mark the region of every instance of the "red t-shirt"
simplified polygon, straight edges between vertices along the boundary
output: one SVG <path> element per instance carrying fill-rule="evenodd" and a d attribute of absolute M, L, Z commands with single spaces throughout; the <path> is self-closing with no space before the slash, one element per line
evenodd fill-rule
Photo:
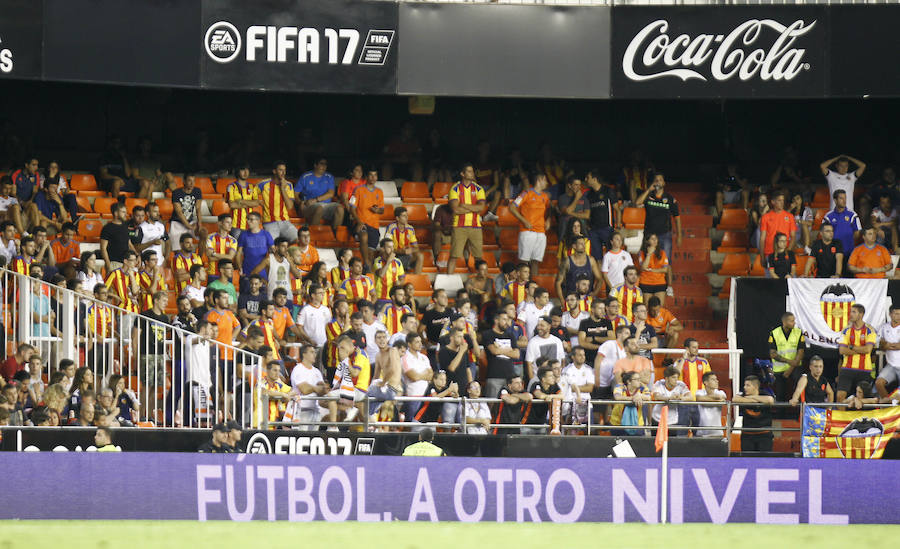
<path fill-rule="evenodd" d="M 766 231 L 766 238 L 763 244 L 763 254 L 767 256 L 774 252 L 774 239 L 776 234 L 780 232 L 786 235 L 789 242 L 794 234 L 797 230 L 797 226 L 793 215 L 784 210 L 777 212 L 773 210 L 763 215 L 760 222 L 759 231 Z"/>
<path fill-rule="evenodd" d="M 0 366 L 0 373 L 6 382 L 8 383 L 12 381 L 14 375 L 19 371 L 24 370 L 24 364 L 19 364 L 16 360 L 14 355 L 10 355 Z"/>
<path fill-rule="evenodd" d="M 361 178 L 358 182 L 348 178 L 344 180 L 340 183 L 339 190 L 339 196 L 346 196 L 348 201 L 352 197 L 356 189 L 357 188 L 366 184 L 365 178 Z"/>

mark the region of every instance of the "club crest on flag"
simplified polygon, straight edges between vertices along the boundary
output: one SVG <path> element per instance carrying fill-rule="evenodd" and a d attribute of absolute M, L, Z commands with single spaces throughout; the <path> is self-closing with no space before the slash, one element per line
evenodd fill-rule
<path fill-rule="evenodd" d="M 855 302 L 856 297 L 853 291 L 848 285 L 839 283 L 827 286 L 820 296 L 820 307 L 822 315 L 829 328 L 836 332 L 839 332 L 846 328 L 849 322 L 849 313 L 850 309 Z"/>
<path fill-rule="evenodd" d="M 871 459 L 879 446 L 884 432 L 884 426 L 878 419 L 867 417 L 859 417 L 850 422 L 834 440 L 843 458 Z"/>

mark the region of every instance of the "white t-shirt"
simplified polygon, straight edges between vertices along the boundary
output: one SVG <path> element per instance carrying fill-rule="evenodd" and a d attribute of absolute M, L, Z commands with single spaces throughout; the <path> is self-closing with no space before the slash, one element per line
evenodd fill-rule
<path fill-rule="evenodd" d="M 201 337 L 197 335 L 188 335 L 186 338 L 186 353 L 188 360 L 188 382 L 193 381 L 204 387 L 208 390 L 211 386 L 210 365 L 210 345 L 209 340 L 203 341 Z M 195 341 L 201 341 L 195 345 Z"/>
<path fill-rule="evenodd" d="M 552 304 L 548 302 L 544 307 L 539 309 L 534 303 L 524 302 L 519 305 L 517 318 L 523 322 L 525 326 L 525 334 L 526 338 L 530 339 L 536 327 L 541 316 L 548 316 L 553 308 Z"/>
<path fill-rule="evenodd" d="M 561 388 L 565 386 L 564 395 L 564 400 L 572 400 L 582 395 L 577 388 L 587 384 L 592 384 L 595 382 L 593 368 L 584 363 L 581 367 L 577 367 L 574 363 L 567 366 L 562 370 L 561 375 L 563 383 L 560 383 Z M 587 393 L 583 397 L 590 397 Z"/>
<path fill-rule="evenodd" d="M 854 205 L 854 201 L 853 197 L 855 184 L 857 177 L 855 171 L 849 171 L 845 174 L 841 175 L 836 172 L 829 170 L 825 176 L 829 189 L 830 205 L 830 209 L 834 210 L 835 206 L 833 195 L 836 190 L 844 190 L 846 193 L 846 206 L 847 210 L 855 212 Z"/>
<path fill-rule="evenodd" d="M 613 287 L 619 286 L 624 283 L 624 268 L 634 263 L 631 255 L 627 250 L 623 249 L 616 253 L 609 250 L 603 257 L 601 271 L 607 275 Z"/>
<path fill-rule="evenodd" d="M 416 353 L 412 351 L 407 351 L 402 358 L 403 381 L 405 389 L 406 395 L 411 396 L 423 396 L 428 386 L 429 382 L 426 380 L 413 381 L 407 377 L 407 372 L 411 371 L 421 374 L 433 369 L 427 356 L 421 353 Z"/>
<path fill-rule="evenodd" d="M 690 395 L 690 391 L 686 385 L 682 381 L 678 381 L 673 389 L 669 390 L 664 379 L 660 379 L 653 384 L 651 391 L 651 398 L 653 394 L 661 394 L 669 398 L 675 395 L 680 395 L 683 400 L 685 395 Z M 668 425 L 673 425 L 678 423 L 678 405 L 669 405 L 668 420 Z M 652 417 L 655 421 L 659 422 L 663 404 L 656 404 L 652 411 Z"/>
<path fill-rule="evenodd" d="M 486 419 L 490 420 L 492 417 L 488 404 L 483 402 L 466 402 L 466 418 Z M 487 434 L 487 429 L 481 425 L 467 425 L 466 430 L 467 434 Z"/>
<path fill-rule="evenodd" d="M 900 324 L 896 327 L 892 327 L 891 322 L 887 322 L 882 325 L 878 331 L 878 336 L 886 342 L 889 343 L 895 343 L 900 342 Z M 900 368 L 900 350 L 890 350 L 885 352 L 885 355 L 888 365 L 896 368 Z"/>
<path fill-rule="evenodd" d="M 160 238 L 166 233 L 164 224 L 158 221 L 156 222 L 152 222 L 148 220 L 142 223 L 139 227 L 141 231 L 142 239 L 141 244 L 146 243 Z M 152 250 L 157 252 L 158 264 L 161 267 L 166 259 L 163 253 L 162 243 L 161 243 L 148 247 L 144 251 Z"/>
<path fill-rule="evenodd" d="M 182 292 L 182 294 L 188 297 L 192 301 L 198 301 L 203 302 L 204 300 L 205 287 L 195 287 L 191 284 L 188 284 Z"/>
<path fill-rule="evenodd" d="M 614 374 L 614 369 L 616 362 L 627 356 L 625 349 L 619 344 L 617 340 L 613 339 L 605 342 L 601 344 L 597 352 L 598 358 L 601 354 L 603 357 L 599 367 L 599 383 L 600 387 L 608 387 L 613 384 Z"/>
<path fill-rule="evenodd" d="M 721 426 L 722 406 L 714 405 L 699 405 L 699 417 L 701 426 Z M 697 435 L 703 437 L 723 437 L 725 433 L 721 430 L 698 430 Z M 701 388 L 696 392 L 696 396 L 707 396 L 707 392 L 705 388 Z M 713 394 L 724 399 L 726 396 L 725 392 L 717 389 Z"/>
<path fill-rule="evenodd" d="M 317 347 L 323 346 L 327 342 L 326 331 L 326 326 L 332 319 L 332 315 L 331 311 L 326 305 L 322 304 L 317 308 L 308 303 L 302 308 L 298 318 L 297 324 L 302 327 L 305 332 L 313 341 Z"/>
<path fill-rule="evenodd" d="M 18 199 L 14 196 L 7 197 L 0 197 L 0 212 L 6 212 L 13 205 L 18 204 Z"/>
<path fill-rule="evenodd" d="M 585 311 L 580 311 L 578 315 L 574 318 L 568 312 L 563 314 L 561 324 L 565 329 L 574 328 L 576 332 L 577 332 L 581 322 L 586 319 L 588 319 L 590 315 Z M 573 347 L 579 345 L 578 335 L 576 335 L 570 338 L 570 342 Z"/>
<path fill-rule="evenodd" d="M 397 341 L 402 341 L 406 342 L 407 334 L 405 331 L 401 331 L 394 334 L 389 338 L 388 342 L 389 346 L 393 346 Z"/>
<path fill-rule="evenodd" d="M 79 271 L 76 276 L 78 280 L 81 280 L 83 288 L 92 296 L 95 285 L 99 283 L 104 283 L 103 277 L 98 272 L 92 272 L 89 276 L 83 271 Z"/>
<path fill-rule="evenodd" d="M 364 321 L 362 328 L 366 338 L 366 345 L 365 352 L 368 357 L 377 357 L 379 350 L 375 340 L 375 336 L 378 331 L 387 331 L 386 327 L 380 322 L 376 320 L 371 324 L 366 324 Z"/>
<path fill-rule="evenodd" d="M 0 240 L 0 254 L 6 258 L 8 265 L 17 254 L 17 248 L 15 239 L 10 239 L 4 246 Z M 97 281 L 102 282 L 102 277 L 96 276 L 100 279 Z M 79 271 L 78 275 L 80 276 L 83 274 Z"/>
<path fill-rule="evenodd" d="M 299 391 L 299 384 L 306 383 L 315 387 L 318 383 L 324 383 L 323 377 L 320 371 L 315 368 L 306 366 L 301 363 L 297 363 L 291 373 L 290 381 L 293 389 Z M 318 406 L 318 402 L 314 400 L 301 399 L 301 410 L 315 410 Z M 313 393 L 305 396 L 316 396 Z"/>
<path fill-rule="evenodd" d="M 290 280 L 290 263 L 286 256 L 279 262 L 274 254 L 268 254 L 269 263 L 267 268 L 268 278 L 268 299 L 273 299 L 275 289 L 280 288 L 284 288 L 287 292 L 288 303 L 293 300 L 293 295 Z"/>
<path fill-rule="evenodd" d="M 529 340 L 526 350 L 525 361 L 533 364 L 538 358 L 543 357 L 562 361 L 565 356 L 564 348 L 561 340 L 557 337 L 551 334 L 547 338 L 536 335 Z"/>

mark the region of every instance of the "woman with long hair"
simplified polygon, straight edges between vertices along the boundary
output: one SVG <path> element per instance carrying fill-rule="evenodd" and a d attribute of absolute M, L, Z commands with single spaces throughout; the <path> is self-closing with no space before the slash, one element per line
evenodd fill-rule
<path fill-rule="evenodd" d="M 125 381 L 124 377 L 118 374 L 114 374 L 109 377 L 107 387 L 113 390 L 113 400 L 114 404 L 119 410 L 118 418 L 120 422 L 124 421 L 133 423 L 135 417 L 140 409 L 139 400 L 134 393 L 125 387 Z"/>
<path fill-rule="evenodd" d="M 789 208 L 787 208 L 789 213 L 793 215 L 798 229 L 794 240 L 797 244 L 797 248 L 804 248 L 808 250 L 811 243 L 810 231 L 815 217 L 813 211 L 804 202 L 802 194 L 793 192 Z"/>
<path fill-rule="evenodd" d="M 574 243 L 577 238 L 585 238 L 585 253 L 590 256 L 591 254 L 591 244 L 583 220 L 573 217 L 568 220 L 564 233 L 563 238 L 559 243 L 558 250 L 558 259 L 560 262 L 565 258 L 574 254 Z"/>
<path fill-rule="evenodd" d="M 82 280 L 82 289 L 88 295 L 93 295 L 94 288 L 98 283 L 102 284 L 105 282 L 101 273 L 102 263 L 98 261 L 96 252 L 90 251 L 81 253 L 79 269 L 76 276 L 78 280 Z"/>
<path fill-rule="evenodd" d="M 759 227 L 762 216 L 766 214 L 770 208 L 768 198 L 765 193 L 760 193 L 750 210 L 749 215 L 750 224 L 749 229 L 751 236 L 751 246 L 760 249 L 759 242 Z"/>
<path fill-rule="evenodd" d="M 79 413 L 82 400 L 82 393 L 89 390 L 93 390 L 94 382 L 94 374 L 88 367 L 81 367 L 76 370 L 69 397 L 69 420 L 76 419 Z"/>
<path fill-rule="evenodd" d="M 774 236 L 774 251 L 765 258 L 766 276 L 770 278 L 791 278 L 796 277 L 796 259 L 794 253 L 787 249 L 788 245 L 788 238 L 786 234 L 779 232 Z"/>
<path fill-rule="evenodd" d="M 661 305 L 664 305 L 671 272 L 668 258 L 660 245 L 658 235 L 648 232 L 644 237 L 639 256 L 640 280 L 640 287 L 644 295 L 645 302 L 654 296 L 658 297 Z"/>
<path fill-rule="evenodd" d="M 63 206 L 67 211 L 74 223 L 78 215 L 78 208 L 75 194 L 69 192 L 68 182 L 65 177 L 61 172 L 59 163 L 55 160 L 51 160 L 48 164 L 45 170 L 45 183 L 51 181 L 58 183 L 58 187 L 57 192 L 63 202 Z"/>
<path fill-rule="evenodd" d="M 302 294 L 305 301 L 310 302 L 309 288 L 312 284 L 316 284 L 322 287 L 325 291 L 325 298 L 323 302 L 326 306 L 331 307 L 335 293 L 334 287 L 331 284 L 329 278 L 329 272 L 324 262 L 318 261 L 311 267 L 310 272 L 305 275 L 302 280 Z"/>

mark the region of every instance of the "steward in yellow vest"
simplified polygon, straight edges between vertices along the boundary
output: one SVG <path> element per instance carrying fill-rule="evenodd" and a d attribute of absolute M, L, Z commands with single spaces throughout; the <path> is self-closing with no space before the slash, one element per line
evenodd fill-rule
<path fill-rule="evenodd" d="M 433 443 L 434 435 L 434 430 L 430 428 L 426 427 L 419 433 L 419 441 L 406 447 L 402 455 L 404 456 L 423 457 L 438 457 L 446 455 L 444 451 Z"/>

